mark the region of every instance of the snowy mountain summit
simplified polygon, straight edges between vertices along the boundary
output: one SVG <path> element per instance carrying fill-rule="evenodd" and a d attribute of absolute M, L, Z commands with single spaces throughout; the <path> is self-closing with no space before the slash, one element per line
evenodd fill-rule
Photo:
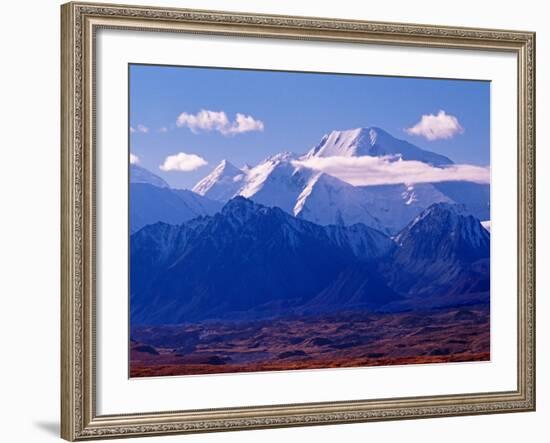
<path fill-rule="evenodd" d="M 221 208 L 221 203 L 201 196 L 189 190 L 173 189 L 160 177 L 140 166 L 131 163 L 130 168 L 130 203 L 129 208 L 130 230 L 132 234 L 147 225 L 159 222 L 178 224 L 200 216 L 213 214 Z"/>
<path fill-rule="evenodd" d="M 309 168 L 304 160 L 326 157 L 384 157 L 422 162 L 435 167 L 442 167 L 453 164 L 452 160 L 442 155 L 423 149 L 403 140 L 397 139 L 384 130 L 374 127 L 367 127 L 340 131 L 333 131 L 323 137 L 317 145 L 302 156 L 289 152 L 282 152 L 272 155 L 255 165 L 239 168 L 224 159 L 206 176 L 195 185 L 191 191 L 175 190 L 179 199 L 185 198 L 185 209 L 170 195 L 159 195 L 158 189 L 139 188 L 141 197 L 133 200 L 148 204 L 136 205 L 136 215 L 141 221 L 132 225 L 135 230 L 153 220 L 168 222 L 189 220 L 191 214 L 201 215 L 211 214 L 233 198 L 241 196 L 267 207 L 276 207 L 295 217 L 324 226 L 332 225 L 347 226 L 360 223 L 390 235 L 395 235 L 418 215 L 434 203 L 460 203 L 466 205 L 466 211 L 481 220 L 489 220 L 489 185 L 463 181 L 428 183 L 355 186 L 326 172 Z M 168 184 L 158 176 L 137 165 L 131 165 L 131 184 L 148 184 L 156 187 L 169 189 Z M 155 201 L 155 207 L 145 201 L 145 193 Z M 138 207 L 147 208 L 146 214 L 141 212 Z"/>
<path fill-rule="evenodd" d="M 212 199 L 224 201 L 233 197 L 240 187 L 245 173 L 241 170 L 226 160 L 222 160 L 214 170 L 195 185 L 192 190 L 196 193 L 202 196 L 207 196 Z"/>
<path fill-rule="evenodd" d="M 340 156 L 347 157 L 370 156 L 380 157 L 383 156 L 397 156 L 405 160 L 416 160 L 436 166 L 440 166 L 453 164 L 452 160 L 442 155 L 422 149 L 406 141 L 395 138 L 387 132 L 379 128 L 373 127 L 366 127 L 340 131 L 333 131 L 322 138 L 319 144 L 310 150 L 304 157 L 306 159 L 314 157 L 323 157 Z"/>
<path fill-rule="evenodd" d="M 169 188 L 168 183 L 160 177 L 154 174 L 148 170 L 142 167 L 135 164 L 130 164 L 129 174 L 130 176 L 130 183 L 138 183 L 147 184 L 162 188 Z"/>
<path fill-rule="evenodd" d="M 271 156 L 253 167 L 247 166 L 240 170 L 225 159 L 207 176 L 198 182 L 193 189 L 194 192 L 212 199 L 225 202 L 238 195 L 246 197 L 268 206 L 277 206 L 294 215 L 299 215 L 303 210 L 306 197 L 310 196 L 315 187 L 324 189 L 323 194 L 337 194 L 349 196 L 349 192 L 341 190 L 352 186 L 333 177 L 327 176 L 298 164 L 295 160 L 303 160 L 315 157 L 328 157 L 391 156 L 405 160 L 414 160 L 437 166 L 454 164 L 449 158 L 420 148 L 403 140 L 399 140 L 380 128 L 369 127 L 340 131 L 333 131 L 322 138 L 319 144 L 301 157 L 289 152 L 282 152 Z M 333 224 L 337 215 L 334 210 L 332 215 L 313 216 L 312 221 L 319 220 Z M 361 221 L 355 214 L 351 223 Z M 335 187 L 334 192 L 326 191 L 330 187 Z M 334 206 L 334 202 L 329 202 L 328 206 Z"/>

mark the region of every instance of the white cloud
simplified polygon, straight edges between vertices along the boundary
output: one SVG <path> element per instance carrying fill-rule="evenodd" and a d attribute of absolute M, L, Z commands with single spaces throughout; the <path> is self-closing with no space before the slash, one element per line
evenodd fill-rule
<path fill-rule="evenodd" d="M 263 131 L 264 127 L 263 122 L 259 120 L 255 120 L 252 116 L 239 113 L 237 113 L 235 121 L 229 129 L 229 133 L 241 133 L 253 131 Z"/>
<path fill-rule="evenodd" d="M 140 160 L 138 156 L 132 153 L 129 154 L 129 159 L 131 164 L 139 164 L 140 162 Z"/>
<path fill-rule="evenodd" d="M 141 124 L 139 124 L 135 127 L 130 126 L 130 132 L 133 133 L 147 133 L 149 132 L 149 128 Z"/>
<path fill-rule="evenodd" d="M 176 121 L 177 127 L 188 127 L 193 133 L 197 133 L 201 131 L 216 131 L 227 136 L 254 131 L 263 131 L 265 125 L 262 121 L 254 119 L 253 116 L 237 113 L 234 121 L 230 121 L 225 112 L 221 111 L 202 110 L 195 114 L 191 114 L 184 112 L 179 115 Z"/>
<path fill-rule="evenodd" d="M 463 180 L 480 183 L 490 183 L 490 168 L 472 165 L 451 165 L 443 167 L 437 167 L 418 161 L 407 161 L 393 157 L 379 157 L 363 156 L 361 157 L 325 157 L 294 161 L 294 166 L 302 166 L 327 173 L 355 186 L 362 186 L 388 184 L 412 183 L 423 183 L 449 181 L 459 181 Z"/>
<path fill-rule="evenodd" d="M 159 132 L 163 133 L 167 133 L 168 131 L 168 129 L 165 125 L 163 128 L 162 126 L 159 130 Z"/>
<path fill-rule="evenodd" d="M 194 154 L 189 154 L 181 152 L 180 153 L 172 155 L 166 157 L 163 164 L 158 167 L 164 171 L 182 171 L 187 172 L 195 170 L 199 168 L 208 164 L 206 160 L 199 156 Z"/>
<path fill-rule="evenodd" d="M 176 120 L 176 125 L 179 127 L 188 127 L 192 132 L 196 133 L 201 130 L 206 131 L 221 131 L 229 126 L 229 121 L 225 112 L 219 112 L 207 110 L 202 110 L 196 114 L 189 114 L 185 112 L 181 113 Z"/>
<path fill-rule="evenodd" d="M 449 139 L 458 134 L 462 134 L 465 130 L 458 121 L 457 117 L 447 114 L 444 110 L 440 110 L 437 115 L 431 114 L 423 115 L 417 124 L 404 130 L 410 135 L 422 136 L 431 141 L 439 139 Z"/>

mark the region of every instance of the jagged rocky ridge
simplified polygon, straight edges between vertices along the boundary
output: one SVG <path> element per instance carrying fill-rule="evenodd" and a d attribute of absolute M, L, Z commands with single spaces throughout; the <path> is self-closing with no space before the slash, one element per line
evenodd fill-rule
<path fill-rule="evenodd" d="M 393 239 L 361 223 L 350 226 L 321 226 L 293 216 L 278 208 L 264 206 L 241 197 L 230 200 L 216 215 L 199 217 L 180 225 L 157 223 L 145 227 L 131 237 L 131 310 L 132 324 L 167 324 L 228 317 L 246 319 L 286 312 L 319 312 L 336 306 L 340 309 L 368 308 L 374 310 L 401 310 L 420 305 L 427 306 L 487 301 L 489 284 L 488 260 L 489 254 L 489 234 L 473 216 L 464 213 L 464 209 L 452 204 L 434 204 L 418 216 Z"/>

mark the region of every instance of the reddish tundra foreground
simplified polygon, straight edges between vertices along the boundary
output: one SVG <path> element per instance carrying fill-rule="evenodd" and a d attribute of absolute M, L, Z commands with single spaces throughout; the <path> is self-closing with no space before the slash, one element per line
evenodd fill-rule
<path fill-rule="evenodd" d="M 302 369 L 482 361 L 488 361 L 490 357 L 490 318 L 488 304 L 417 312 L 391 313 L 348 312 L 305 317 L 238 322 L 209 322 L 172 326 L 138 327 L 132 331 L 130 370 L 131 377 L 141 377 Z"/>

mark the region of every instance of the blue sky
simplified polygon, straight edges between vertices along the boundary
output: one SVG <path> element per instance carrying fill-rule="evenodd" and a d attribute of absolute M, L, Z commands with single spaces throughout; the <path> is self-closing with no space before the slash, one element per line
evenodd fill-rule
<path fill-rule="evenodd" d="M 284 151 L 304 153 L 317 144 L 323 135 L 331 131 L 371 126 L 380 127 L 394 136 L 408 141 L 422 148 L 445 155 L 457 163 L 488 166 L 490 147 L 490 82 L 333 74 L 258 71 L 142 65 L 131 65 L 129 69 L 130 81 L 130 151 L 139 158 L 139 164 L 163 178 L 175 188 L 189 188 L 206 175 L 224 158 L 240 167 L 246 163 L 254 165 L 270 155 Z M 431 137 L 423 131 L 424 125 L 416 125 L 427 115 L 440 116 L 443 110 L 445 119 L 454 118 L 460 129 Z M 195 155 L 184 159 L 191 162 L 193 170 L 175 170 L 165 158 L 179 153 Z M 208 114 L 198 122 L 196 115 L 202 110 L 214 111 L 218 114 Z M 240 124 L 236 120 L 236 114 L 242 114 Z M 424 123 L 436 120 L 428 118 Z"/>

